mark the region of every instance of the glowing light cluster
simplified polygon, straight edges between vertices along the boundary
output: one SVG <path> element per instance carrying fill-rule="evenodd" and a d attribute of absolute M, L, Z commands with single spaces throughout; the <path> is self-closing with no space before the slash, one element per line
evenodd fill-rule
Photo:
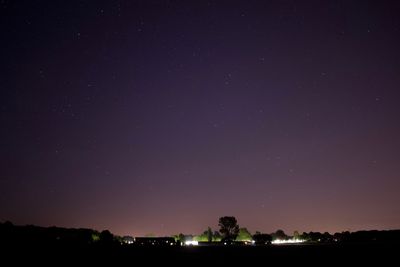
<path fill-rule="evenodd" d="M 292 239 L 282 240 L 279 239 L 272 241 L 272 244 L 292 244 L 301 243 L 305 242 L 305 240 L 297 239 Z"/>
<path fill-rule="evenodd" d="M 187 246 L 197 246 L 198 245 L 198 241 L 185 241 L 184 245 L 185 244 Z"/>

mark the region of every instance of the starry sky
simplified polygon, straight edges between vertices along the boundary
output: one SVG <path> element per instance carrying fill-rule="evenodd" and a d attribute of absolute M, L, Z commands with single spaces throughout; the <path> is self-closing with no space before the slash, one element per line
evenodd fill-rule
<path fill-rule="evenodd" d="M 114 233 L 137 236 L 149 234 L 202 233 L 209 225 L 217 230 L 218 218 L 227 215 L 236 216 L 238 223 L 251 231 L 272 232 L 282 228 L 289 234 L 295 231 L 330 231 L 400 228 L 400 48 L 400 1 L 293 1 L 22 1 L 0 0 L 0 123 L 0 220 L 21 224 L 108 229 Z"/>

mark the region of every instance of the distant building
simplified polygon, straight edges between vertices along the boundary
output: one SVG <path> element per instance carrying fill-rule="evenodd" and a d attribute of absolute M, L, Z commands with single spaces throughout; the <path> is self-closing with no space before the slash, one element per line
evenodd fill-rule
<path fill-rule="evenodd" d="M 136 236 L 134 245 L 147 246 L 172 246 L 177 245 L 177 243 L 173 237 L 137 237 Z"/>
<path fill-rule="evenodd" d="M 130 236 L 125 236 L 123 237 L 122 238 L 122 242 L 125 244 L 133 244 L 135 242 L 135 238 L 134 238 Z"/>

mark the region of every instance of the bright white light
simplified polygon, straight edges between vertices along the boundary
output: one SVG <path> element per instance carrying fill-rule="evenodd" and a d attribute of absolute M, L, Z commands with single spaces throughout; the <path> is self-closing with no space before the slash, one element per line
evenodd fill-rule
<path fill-rule="evenodd" d="M 197 246 L 198 245 L 198 241 L 185 241 L 185 245 L 188 246 Z"/>
<path fill-rule="evenodd" d="M 279 239 L 272 241 L 272 244 L 289 244 L 302 243 L 306 241 L 304 240 L 298 239 L 294 239 L 282 240 Z"/>

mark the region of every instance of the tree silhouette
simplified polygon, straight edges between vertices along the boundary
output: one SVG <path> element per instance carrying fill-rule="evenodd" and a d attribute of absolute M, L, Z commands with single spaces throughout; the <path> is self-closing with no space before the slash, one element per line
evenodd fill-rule
<path fill-rule="evenodd" d="M 218 231 L 214 231 L 213 236 L 213 241 L 216 242 L 220 242 L 222 238 L 220 232 Z"/>
<path fill-rule="evenodd" d="M 182 243 L 184 243 L 186 240 L 185 235 L 182 233 L 181 232 L 178 236 L 178 240 Z"/>
<path fill-rule="evenodd" d="M 100 243 L 105 245 L 109 245 L 113 243 L 114 239 L 114 237 L 109 230 L 103 230 L 100 234 L 99 239 Z"/>
<path fill-rule="evenodd" d="M 238 241 L 250 241 L 252 240 L 252 236 L 250 232 L 246 229 L 248 228 L 240 228 L 239 231 L 238 235 L 236 239 Z"/>
<path fill-rule="evenodd" d="M 300 238 L 301 236 L 297 230 L 295 232 L 294 230 L 293 237 L 295 239 L 302 239 Z"/>
<path fill-rule="evenodd" d="M 239 233 L 239 226 L 235 217 L 231 216 L 223 216 L 225 217 L 220 217 L 219 220 L 220 233 L 222 234 L 224 242 L 225 241 L 231 241 L 235 240 Z"/>
<path fill-rule="evenodd" d="M 278 230 L 273 234 L 272 235 L 274 239 L 285 240 L 289 237 L 284 233 L 284 231 L 280 229 L 281 230 Z"/>
<path fill-rule="evenodd" d="M 207 234 L 207 240 L 208 242 L 212 242 L 213 238 L 213 233 L 211 228 L 209 226 L 206 232 Z"/>
<path fill-rule="evenodd" d="M 212 230 L 209 226 L 202 234 L 198 235 L 197 234 L 194 238 L 195 241 L 204 242 L 212 242 L 214 238 L 214 235 Z"/>
<path fill-rule="evenodd" d="M 259 232 L 257 234 L 253 235 L 253 240 L 254 240 L 256 245 L 264 245 L 271 244 L 272 238 L 272 236 L 268 234 L 263 234 Z"/>

